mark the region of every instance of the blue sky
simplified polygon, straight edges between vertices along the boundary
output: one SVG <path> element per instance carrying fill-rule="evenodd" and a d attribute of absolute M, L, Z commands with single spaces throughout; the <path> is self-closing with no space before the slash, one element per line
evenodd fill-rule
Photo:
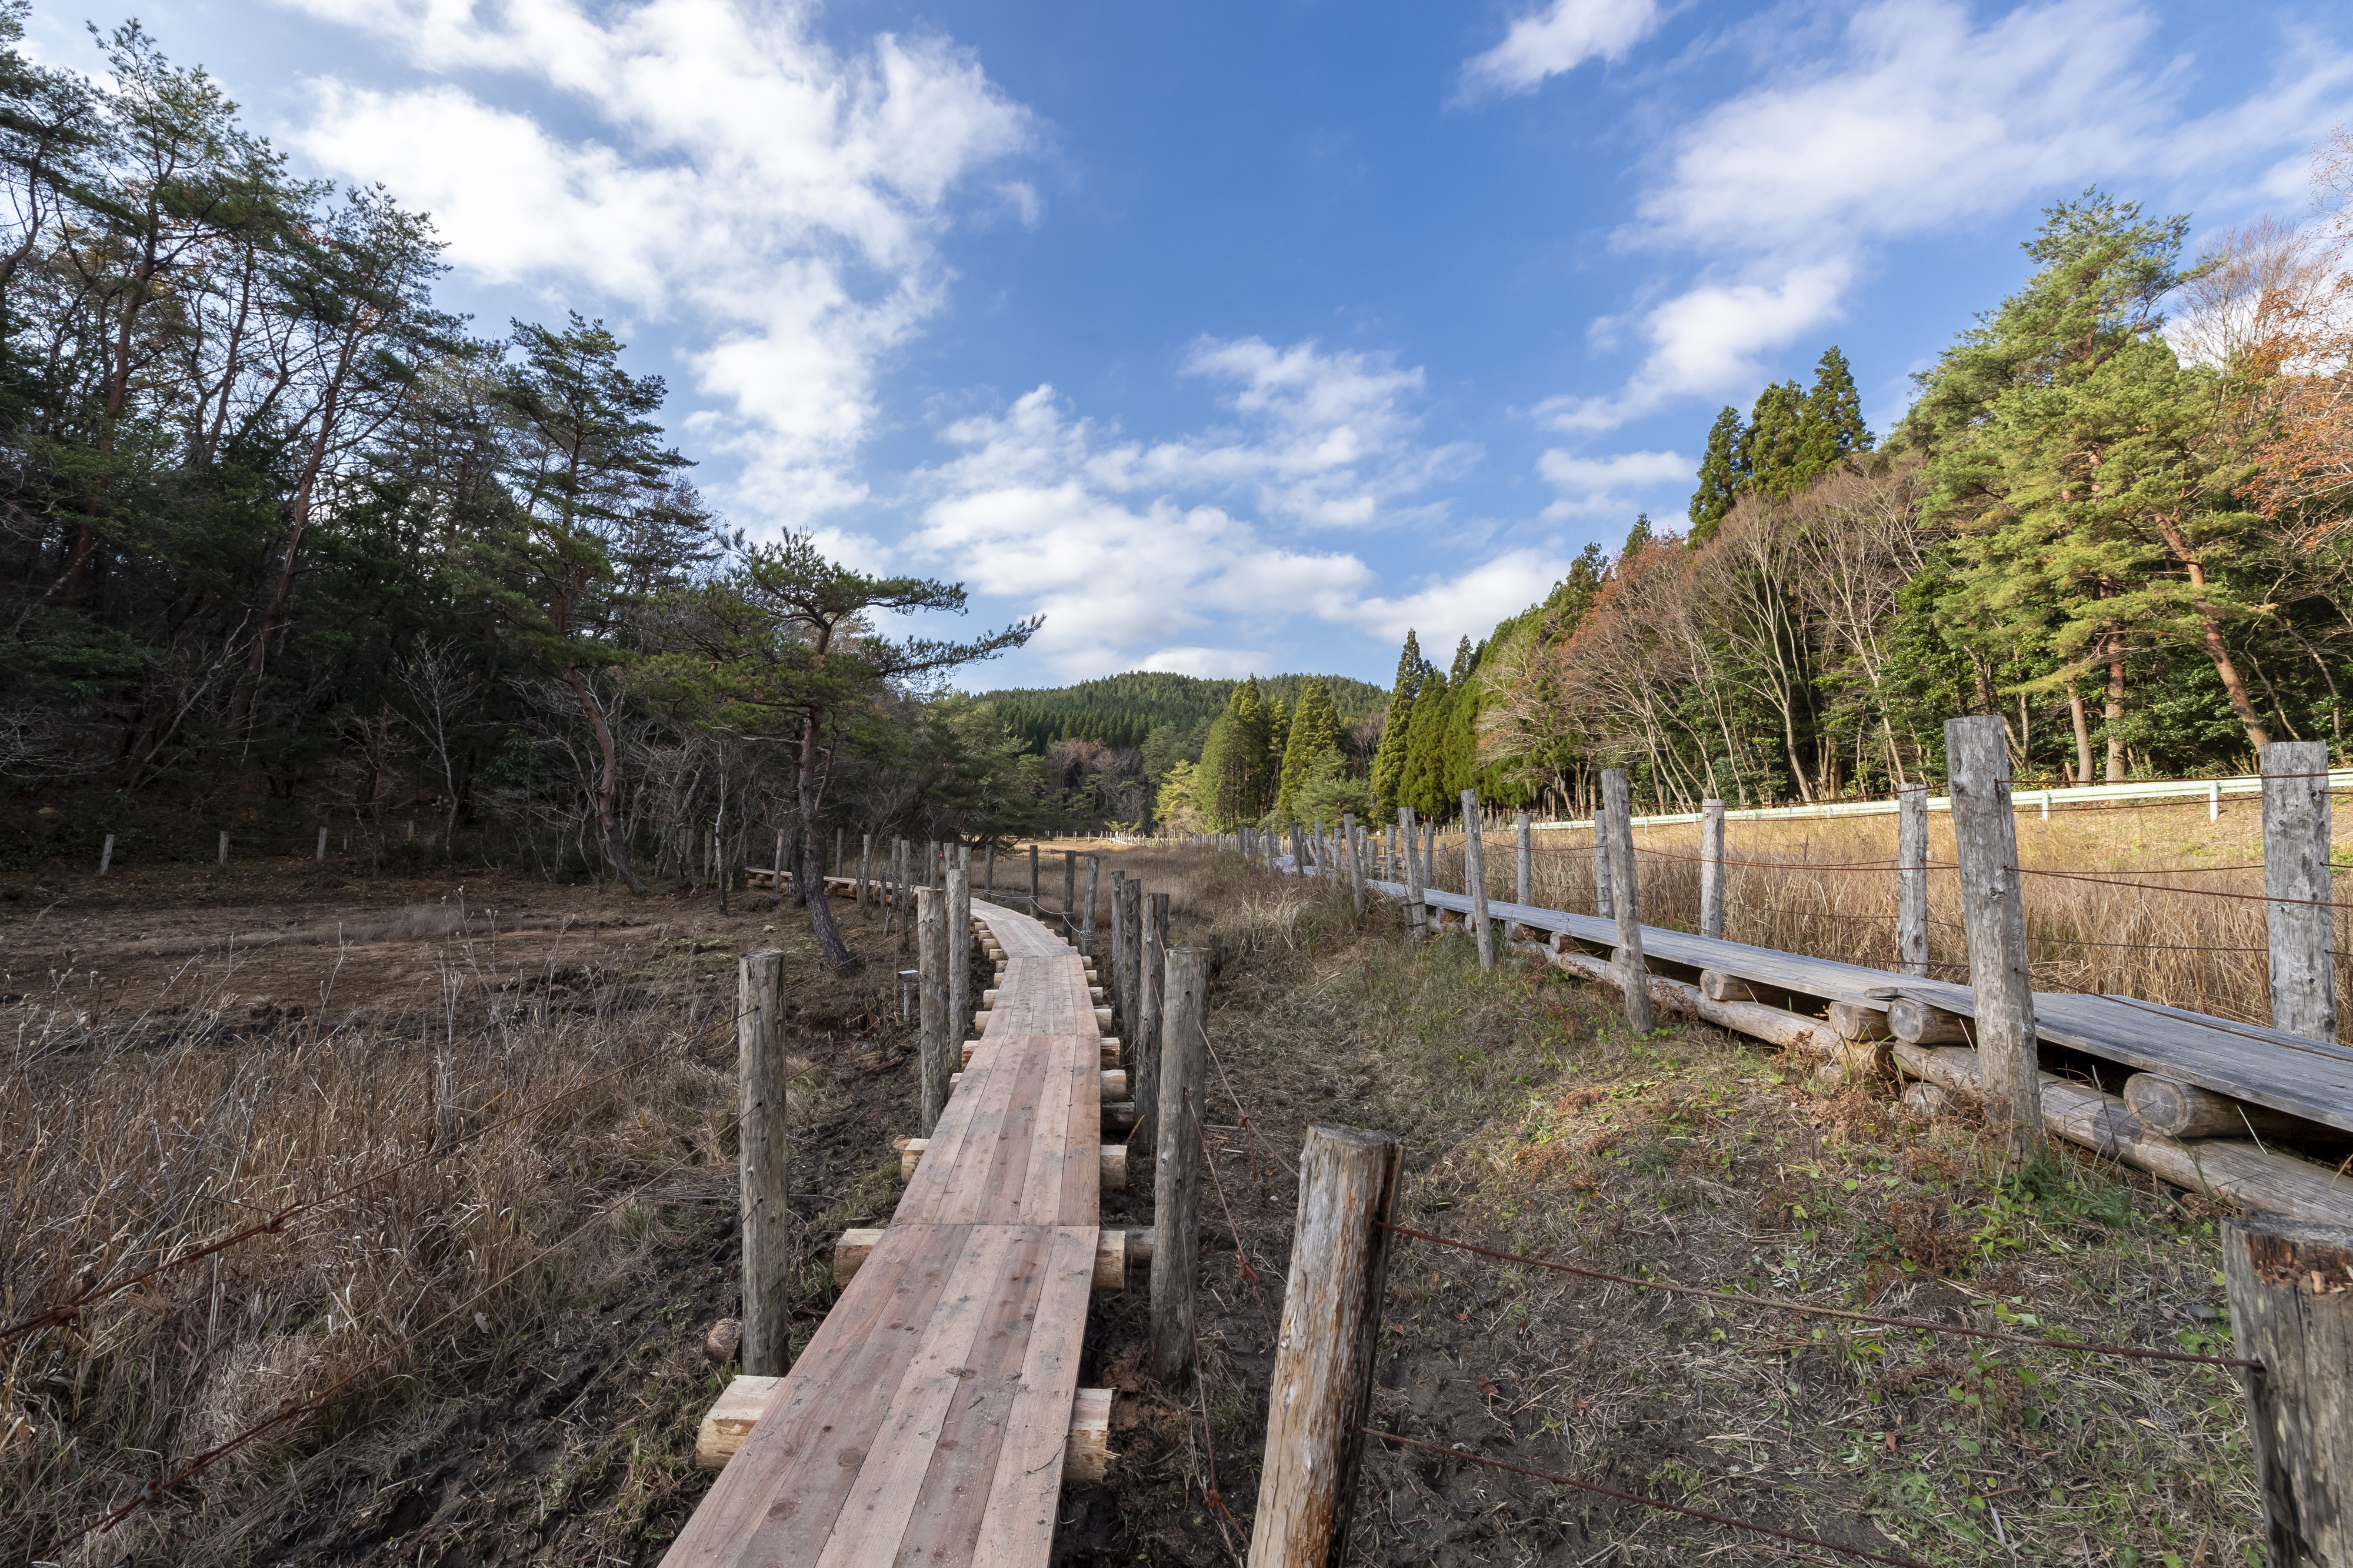
<path fill-rule="evenodd" d="M 437 217 L 453 269 L 441 295 L 492 332 L 512 317 L 604 316 L 671 388 L 669 424 L 726 521 L 756 535 L 800 526 L 862 565 L 964 580 L 981 622 L 1043 611 L 1042 635 L 976 684 L 1046 684 L 1145 667 L 1214 676 L 1314 668 L 1387 681 L 1408 626 L 1435 658 L 1540 596 L 1588 540 L 1616 548 L 1638 510 L 1678 522 L 1709 420 L 1841 345 L 1881 431 L 1903 411 L 1911 374 L 2023 275 L 2018 246 L 2043 205 L 2093 183 L 2213 228 L 2265 212 L 2304 217 L 2310 147 L 2353 111 L 2353 27 L 2321 9 L 2076 0 L 2011 7 L 1932 0 L 1751 6 L 1599 0 L 1452 5 L 774 4 L 546 0 L 167 0 L 138 13 L 177 61 L 208 67 L 303 172 L 378 183 Z M 119 16 L 42 6 L 31 47 L 55 64 L 92 64 L 80 22 Z"/>

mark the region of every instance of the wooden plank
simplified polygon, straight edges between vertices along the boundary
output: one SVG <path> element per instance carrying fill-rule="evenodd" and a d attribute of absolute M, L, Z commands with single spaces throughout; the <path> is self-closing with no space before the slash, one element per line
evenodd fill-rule
<path fill-rule="evenodd" d="M 1023 1181 L 1018 1185 L 995 1189 L 986 1194 L 987 1208 L 983 1217 L 987 1223 L 1061 1224 L 1059 1209 L 1065 1164 L 1071 1150 L 1068 1134 L 1071 1100 L 1075 1091 L 1071 1066 L 1071 1051 L 1068 1040 L 1047 1040 L 1033 1048 L 1040 1068 L 1037 1098 L 1030 1116 L 1029 1145 L 1023 1159 Z M 1099 1132 L 1086 1142 L 1100 1142 Z"/>
<path fill-rule="evenodd" d="M 762 1415 L 782 1377 L 745 1374 L 733 1378 L 699 1425 L 694 1462 L 698 1468 L 723 1469 Z"/>
<path fill-rule="evenodd" d="M 870 1443 L 817 1561 L 818 1568 L 851 1568 L 902 1560 L 900 1543 L 915 1512 L 924 1482 L 939 1460 L 955 1471 L 987 1473 L 994 1443 L 941 1452 L 939 1444 L 967 1381 L 974 1379 L 976 1352 L 1011 1324 L 1026 1342 L 1029 1317 L 1028 1309 L 1049 1235 L 1016 1227 L 974 1226 L 961 1231 L 964 1241 L 954 1275 L 919 1337 L 919 1345 L 892 1393 L 888 1412 Z"/>
<path fill-rule="evenodd" d="M 756 1561 L 778 1566 L 812 1563 L 902 1375 L 916 1352 L 920 1327 L 929 1320 L 956 1258 L 952 1242 L 936 1226 L 911 1226 L 892 1229 L 827 1317 L 749 1436 L 662 1559 L 663 1568 L 719 1568 L 744 1562 L 762 1524 L 770 1519 L 797 1521 L 792 1530 L 763 1533 Z"/>
<path fill-rule="evenodd" d="M 1010 1411 L 985 1510 L 975 1538 L 909 1533 L 907 1545 L 939 1552 L 946 1561 L 968 1561 L 979 1568 L 1035 1568 L 1050 1556 L 1071 1410 L 1075 1396 L 1095 1247 L 1094 1227 L 1059 1228 L 1038 1308 L 1040 1328 L 1031 1334 L 1029 1357 L 1023 1366 L 1020 1389 Z M 944 1531 L 956 1521 L 939 1521 Z"/>
<path fill-rule="evenodd" d="M 1017 1053 L 984 1067 L 978 1063 L 966 1070 L 966 1082 L 942 1127 L 955 1126 L 957 1135 L 953 1142 L 941 1139 L 929 1145 L 894 1214 L 893 1224 L 918 1222 L 952 1223 L 943 1217 L 953 1211 L 958 1196 L 955 1183 L 968 1153 L 986 1161 L 1018 1083 L 1022 1061 Z M 985 1075 L 976 1085 L 972 1079 L 975 1074 Z"/>
<path fill-rule="evenodd" d="M 1009 1074 L 1013 1090 L 996 1110 L 996 1120 L 983 1139 L 978 1124 L 961 1152 L 960 1168 L 948 1175 L 949 1195 L 939 1211 L 944 1222 L 959 1224 L 1002 1224 L 1018 1213 L 1018 1195 L 1027 1175 L 1039 1098 L 1047 1084 L 1050 1050 L 1035 1047 L 1021 1053 Z M 1009 1194 L 1013 1201 L 1009 1206 L 1001 1201 Z"/>

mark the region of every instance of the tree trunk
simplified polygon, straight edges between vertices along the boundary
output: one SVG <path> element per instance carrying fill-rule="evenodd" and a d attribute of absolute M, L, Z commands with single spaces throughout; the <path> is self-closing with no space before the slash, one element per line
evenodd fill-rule
<path fill-rule="evenodd" d="M 831 916 L 829 902 L 823 890 L 821 866 L 815 831 L 807 826 L 808 816 L 804 813 L 799 836 L 801 847 L 796 881 L 803 891 L 809 913 L 811 928 L 823 951 L 829 968 L 839 976 L 856 973 L 861 966 L 858 959 L 850 953 Z"/>
<path fill-rule="evenodd" d="M 565 677 L 599 744 L 602 764 L 597 800 L 600 832 L 608 863 L 632 892 L 642 895 L 649 891 L 634 869 L 614 809 L 617 787 L 617 754 L 610 730 L 575 667 L 566 665 Z"/>
<path fill-rule="evenodd" d="M 2085 706 L 2080 691 L 2071 689 L 2067 697 L 2075 744 L 2077 763 L 2074 783 L 2079 785 L 2087 784 L 2091 782 L 2093 763 Z"/>
<path fill-rule="evenodd" d="M 2126 782 L 2125 745 L 2121 733 L 2121 722 L 2124 712 L 2125 670 L 2121 632 L 2111 628 L 2106 637 L 2107 668 L 2108 676 L 2104 710 L 2107 751 L 2105 778 L 2110 784 Z"/>

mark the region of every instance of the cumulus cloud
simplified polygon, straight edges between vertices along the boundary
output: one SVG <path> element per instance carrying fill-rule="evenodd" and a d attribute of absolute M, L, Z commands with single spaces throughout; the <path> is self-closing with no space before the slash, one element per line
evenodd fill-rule
<path fill-rule="evenodd" d="M 1514 17 L 1502 41 L 1465 63 L 1461 74 L 1464 98 L 1532 91 L 1550 76 L 1568 72 L 1590 59 L 1620 60 L 1637 44 L 1655 31 L 1661 18 L 1656 0 L 1554 0 L 1542 10 Z"/>
<path fill-rule="evenodd" d="M 1581 516 L 1623 514 L 1637 510 L 1640 490 L 1662 485 L 1690 481 L 1698 468 L 1694 460 L 1676 452 L 1641 451 L 1592 458 L 1553 447 L 1538 458 L 1538 472 L 1562 494 L 1545 513 L 1547 518 L 1561 519 Z"/>
<path fill-rule="evenodd" d="M 776 525 L 804 522 L 861 495 L 853 458 L 874 421 L 876 363 L 941 307 L 950 275 L 937 250 L 959 186 L 1035 143 L 1034 118 L 1001 93 L 969 56 L 942 40 L 881 35 L 853 55 L 826 46 L 806 7 L 759 8 L 744 0 L 659 0 L 594 9 L 571 0 L 293 0 L 305 11 L 381 36 L 427 72 L 481 71 L 524 77 L 564 96 L 590 131 L 558 134 L 539 119 L 488 105 L 453 82 L 375 92 L 327 77 L 313 83 L 313 114 L 293 139 L 319 164 L 353 180 L 383 180 L 436 215 L 456 265 L 490 281 L 585 290 L 617 310 L 692 324 L 708 343 L 691 362 L 696 385 L 721 405 L 694 422 L 699 442 L 744 459 L 733 502 Z M 1039 216 L 1035 190 L 1017 181 L 976 194 L 1030 224 Z"/>
<path fill-rule="evenodd" d="M 1482 638 L 1499 621 L 1539 601 L 1569 568 L 1570 555 L 1554 546 L 1527 546 L 1506 552 L 1454 577 L 1434 579 L 1416 592 L 1395 597 L 1366 597 L 1355 609 L 1358 624 L 1390 641 L 1401 642 L 1408 628 L 1419 629 L 1423 647 L 1436 656 L 1462 636 Z"/>
<path fill-rule="evenodd" d="M 1398 639 L 1414 606 L 1447 616 L 1447 627 L 1483 632 L 1473 621 L 1496 605 L 1521 609 L 1530 598 L 1530 552 L 1507 556 L 1508 567 L 1476 566 L 1463 582 L 1437 582 L 1406 599 L 1381 598 L 1379 576 L 1358 553 L 1303 542 L 1334 524 L 1379 519 L 1392 476 L 1426 473 L 1434 458 L 1415 441 L 1416 422 L 1400 400 L 1420 386 L 1420 375 L 1365 356 L 1323 354 L 1311 344 L 1279 349 L 1253 340 L 1197 342 L 1184 361 L 1187 373 L 1223 377 L 1231 389 L 1220 403 L 1244 421 L 1237 427 L 1145 444 L 1074 412 L 1050 385 L 1037 387 L 1000 411 L 960 419 L 942 432 L 958 455 L 915 476 L 920 521 L 905 546 L 915 558 L 947 563 L 977 593 L 1048 619 L 1032 654 L 1071 676 L 1133 667 L 1221 675 L 1272 670 L 1264 628 L 1296 632 L 1300 620 Z M 1227 502 L 1234 494 L 1267 507 L 1254 519 Z M 1226 627 L 1249 628 L 1230 645 L 1212 639 Z"/>

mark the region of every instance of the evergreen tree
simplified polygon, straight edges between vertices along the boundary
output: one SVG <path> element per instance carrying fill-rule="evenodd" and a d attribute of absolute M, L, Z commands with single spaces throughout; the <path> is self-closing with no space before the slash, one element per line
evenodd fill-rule
<path fill-rule="evenodd" d="M 1698 472 L 1699 485 L 1688 506 L 1692 544 L 1704 543 L 1729 513 L 1746 473 L 1743 460 L 1744 427 L 1736 409 L 1728 405 L 1721 410 L 1709 432 L 1703 460 Z"/>
<path fill-rule="evenodd" d="M 1257 820 L 1267 810 L 1272 793 L 1273 773 L 1268 763 L 1271 735 L 1269 711 L 1254 675 L 1234 689 L 1226 710 L 1212 723 L 1203 751 L 1196 791 L 1220 831 Z"/>
<path fill-rule="evenodd" d="M 1460 686 L 1467 677 L 1475 658 L 1471 639 L 1465 634 L 1460 640 L 1449 671 L 1448 683 L 1450 689 Z"/>
<path fill-rule="evenodd" d="M 1746 471 L 1745 487 L 1770 496 L 1787 496 L 1802 483 L 1807 398 L 1794 380 L 1765 387 L 1755 403 L 1751 418 L 1741 440 L 1742 466 Z"/>
<path fill-rule="evenodd" d="M 1450 686 L 1447 678 L 1433 668 L 1420 680 L 1409 723 L 1407 752 L 1399 786 L 1399 798 L 1427 820 L 1445 820 L 1450 814 L 1445 785 L 1444 735 L 1449 707 Z"/>
<path fill-rule="evenodd" d="M 1807 395 L 1801 416 L 1798 458 L 1793 468 L 1794 488 L 1801 487 L 1852 455 L 1871 450 L 1875 442 L 1864 423 L 1852 372 L 1840 349 L 1833 344 L 1818 360 L 1813 385 Z"/>
<path fill-rule="evenodd" d="M 1641 512 L 1630 531 L 1623 552 L 1626 557 L 1631 557 L 1638 554 L 1650 544 L 1654 537 L 1653 526 L 1646 512 Z"/>
<path fill-rule="evenodd" d="M 1327 689 L 1322 680 L 1311 679 L 1303 686 L 1297 709 L 1291 720 L 1287 738 L 1282 748 L 1277 812 L 1286 818 L 1292 817 L 1300 793 L 1321 763 L 1339 753 L 1341 728 Z"/>
<path fill-rule="evenodd" d="M 1425 669 L 1415 630 L 1409 629 L 1400 654 L 1397 673 L 1385 714 L 1382 731 L 1372 769 L 1372 784 L 1377 812 L 1384 816 L 1392 814 L 1399 803 L 1398 790 L 1403 773 L 1411 709 Z"/>
<path fill-rule="evenodd" d="M 2220 494 L 2236 478 L 2210 456 L 2217 404 L 2212 370 L 2181 364 L 2161 337 L 2158 301 L 2183 279 L 2176 265 L 2188 217 L 2152 218 L 2094 190 L 2051 208 L 2029 252 L 2044 268 L 1944 354 L 1907 426 L 1931 448 L 1929 520 L 1957 526 L 1955 587 L 1938 605 L 1939 625 L 1988 658 L 2042 644 L 2059 668 L 2037 687 L 2063 682 L 2089 665 L 2107 667 L 2110 778 L 2122 777 L 2124 679 L 2128 654 L 2158 640 L 2198 647 L 2207 655 L 2252 747 L 2270 738 L 2229 647 L 2225 627 L 2268 612 L 2233 579 L 2256 521 Z"/>
<path fill-rule="evenodd" d="M 1478 756 L 1479 724 L 1485 691 L 1478 674 L 1490 645 L 1483 641 L 1472 650 L 1461 679 L 1451 684 L 1441 745 L 1445 798 L 1458 805 L 1462 790 L 1480 788 Z"/>

